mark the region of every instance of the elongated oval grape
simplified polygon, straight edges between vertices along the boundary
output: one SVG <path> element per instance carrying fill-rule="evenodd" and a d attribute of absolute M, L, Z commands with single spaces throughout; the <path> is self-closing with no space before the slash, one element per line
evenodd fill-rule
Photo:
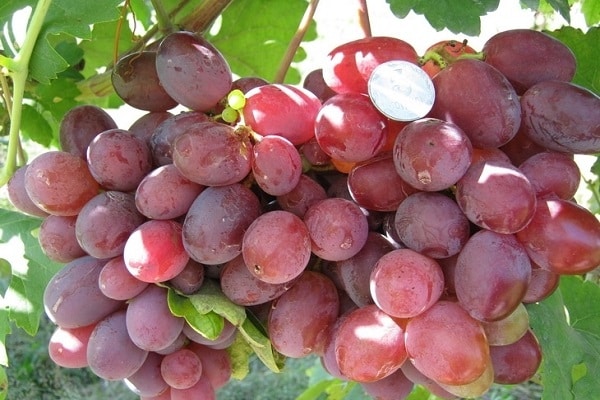
<path fill-rule="evenodd" d="M 385 153 L 364 162 L 356 164 L 350 171 L 348 175 L 348 189 L 354 201 L 361 206 L 370 210 L 381 211 L 395 211 L 400 203 L 417 190 L 400 177 L 396 170 L 392 154 Z"/>
<path fill-rule="evenodd" d="M 135 277 L 144 282 L 152 283 L 165 282 L 175 277 L 185 268 L 190 258 L 184 247 L 182 236 L 182 225 L 174 220 L 149 220 L 137 227 L 128 238 L 125 244 L 123 252 L 123 258 L 128 271 Z"/>
<path fill-rule="evenodd" d="M 148 112 L 137 119 L 131 124 L 127 130 L 133 135 L 145 141 L 148 147 L 152 150 L 151 143 L 151 139 L 154 132 L 159 125 L 167 119 L 174 115 L 169 112 L 164 111 L 162 112 Z"/>
<path fill-rule="evenodd" d="M 319 201 L 327 198 L 327 194 L 324 188 L 316 181 L 307 175 L 302 174 L 296 186 L 289 192 L 283 195 L 277 196 L 277 202 L 282 209 L 290 212 L 302 218 L 309 207 Z"/>
<path fill-rule="evenodd" d="M 323 350 L 328 331 L 337 318 L 339 311 L 339 298 L 335 286 L 331 280 L 321 273 L 306 270 L 294 283 L 292 287 L 275 300 L 269 314 L 267 327 L 270 339 L 274 348 L 281 353 L 289 357 L 299 358 L 311 354 L 320 354 Z M 310 314 L 305 310 L 311 310 Z"/>
<path fill-rule="evenodd" d="M 106 261 L 87 256 L 83 256 L 68 263 L 52 277 L 45 289 L 43 299 L 46 314 L 53 323 L 64 328 L 78 328 L 96 323 L 120 307 L 122 302 L 106 297 L 101 291 L 98 285 L 98 277 Z"/>
<path fill-rule="evenodd" d="M 472 318 L 458 303 L 444 300 L 436 303 L 429 309 L 417 316 L 409 320 L 406 326 L 406 347 L 410 360 L 421 373 L 441 384 L 456 385 L 463 385 L 473 382 L 483 374 L 486 368 L 489 357 L 489 347 L 484 330 L 479 321 Z"/>
<path fill-rule="evenodd" d="M 375 68 L 385 62 L 393 60 L 404 60 L 417 64 L 418 58 L 416 50 L 408 43 L 398 38 L 382 36 L 374 36 L 343 43 L 329 52 L 322 68 L 323 79 L 327 85 L 337 93 L 353 93 L 368 94 L 367 82 Z"/>
<path fill-rule="evenodd" d="M 578 189 L 581 178 L 581 174 L 578 166 L 572 156 L 562 153 L 548 151 L 533 155 L 519 165 L 519 168 L 531 183 L 538 197 L 542 197 L 553 194 L 565 200 L 570 200 L 574 196 Z"/>
<path fill-rule="evenodd" d="M 398 370 L 407 359 L 407 353 L 404 342 L 404 329 L 391 317 L 372 304 L 350 311 L 344 318 L 335 332 L 335 352 L 337 363 L 342 374 L 349 379 L 359 382 L 372 382 L 382 379 Z"/>
<path fill-rule="evenodd" d="M 135 108 L 148 111 L 165 111 L 175 107 L 178 103 L 168 95 L 159 81 L 156 66 L 156 52 L 152 51 L 143 51 L 129 54 L 119 59 L 115 65 L 112 72 L 111 77 L 112 84 L 118 96 L 126 103 Z"/>
<path fill-rule="evenodd" d="M 524 228 L 532 220 L 536 207 L 536 194 L 532 185 L 523 173 L 517 168 L 509 164 L 485 161 L 470 166 L 464 176 L 456 184 L 456 202 L 470 221 L 479 226 L 500 233 L 514 233 Z"/>
<path fill-rule="evenodd" d="M 119 256 L 107 261 L 100 272 L 98 279 L 98 284 L 100 289 L 104 295 L 112 299 L 126 301 L 136 296 L 144 290 L 149 284 L 140 280 L 135 277 L 128 271 L 122 256 Z"/>
<path fill-rule="evenodd" d="M 546 33 L 530 29 L 513 29 L 500 32 L 490 37 L 484 44 L 482 51 L 485 56 L 485 62 L 499 70 L 511 83 L 519 95 L 523 94 L 526 90 L 535 84 L 543 81 L 552 80 L 570 81 L 575 74 L 576 66 L 576 60 L 571 50 L 564 44 Z"/>
<path fill-rule="evenodd" d="M 305 76 L 302 84 L 304 88 L 308 89 L 318 97 L 321 102 L 325 102 L 329 98 L 336 94 L 325 82 L 323 76 L 323 72 L 322 68 L 318 68 L 311 71 Z"/>
<path fill-rule="evenodd" d="M 533 303 L 541 301 L 552 294 L 558 286 L 560 281 L 560 274 L 541 268 L 532 262 L 532 267 L 531 278 L 525 294 L 523 298 L 523 303 Z"/>
<path fill-rule="evenodd" d="M 168 285 L 184 295 L 191 295 L 198 291 L 204 282 L 205 273 L 205 269 L 203 265 L 190 258 L 183 270 L 174 277 L 170 279 Z"/>
<path fill-rule="evenodd" d="M 454 185 L 464 174 L 470 165 L 472 156 L 472 147 L 471 142 L 464 132 L 455 124 L 437 119 L 425 118 L 409 123 L 400 133 L 396 139 L 393 150 L 394 164 L 398 173 L 404 180 L 417 189 L 428 191 L 440 191 Z"/>
<path fill-rule="evenodd" d="M 468 220 L 454 200 L 438 192 L 418 192 L 407 197 L 397 208 L 394 220 L 394 227 L 399 240 L 408 247 L 424 255 L 434 258 L 446 258 L 458 254 L 470 236 L 470 225 Z"/>
<path fill-rule="evenodd" d="M 523 125 L 525 135 L 534 142 L 548 149 L 561 152 L 587 154 L 600 153 L 600 97 L 588 89 L 569 82 L 555 81 L 545 81 L 532 86 L 521 98 Z"/>
<path fill-rule="evenodd" d="M 238 183 L 220 187 L 208 187 L 200 194 L 192 204 L 184 220 L 182 233 L 184 246 L 191 258 L 203 264 L 212 265 L 222 264 L 241 254 L 243 237 L 247 228 L 261 213 L 260 203 L 256 195 L 249 189 L 241 184 Z"/>
<path fill-rule="evenodd" d="M 161 364 L 163 356 L 154 352 L 149 352 L 147 357 L 143 364 L 135 373 L 124 380 L 126 386 L 136 394 L 142 397 L 150 397 L 157 396 L 165 392 L 169 389 L 169 386 L 162 377 L 161 372 Z"/>
<path fill-rule="evenodd" d="M 521 121 L 521 107 L 518 96 L 511 84 L 499 71 L 482 61 L 473 59 L 464 59 L 456 61 L 438 73 L 433 80 L 436 95 L 434 105 L 428 116 L 451 122 L 459 126 L 469 138 L 473 146 L 482 148 L 491 147 L 499 147 L 507 143 L 518 131 Z"/>
<path fill-rule="evenodd" d="M 494 382 L 502 384 L 516 384 L 524 382 L 532 378 L 538 370 L 542 359 L 542 352 L 538 341 L 534 333 L 529 329 L 519 340 L 513 343 L 501 346 L 490 346 L 490 354 L 494 370 Z"/>
<path fill-rule="evenodd" d="M 33 216 L 43 218 L 49 215 L 46 211 L 43 210 L 34 203 L 27 192 L 25 185 L 25 173 L 30 164 L 25 164 L 17 169 L 7 183 L 7 191 L 8 199 L 15 208 L 21 212 Z"/>
<path fill-rule="evenodd" d="M 117 124 L 111 116 L 106 111 L 99 107 L 94 105 L 78 105 L 65 113 L 59 127 L 59 139 L 62 150 L 68 152 L 85 159 L 88 146 L 95 136 L 106 130 L 118 128 Z"/>
<path fill-rule="evenodd" d="M 600 264 L 600 222 L 590 211 L 576 204 L 566 200 L 551 198 L 539 199 L 532 221 L 522 230 L 516 233 L 516 237 L 524 246 L 530 258 L 540 267 L 558 274 L 582 274 L 592 270 Z"/>
<path fill-rule="evenodd" d="M 149 139 L 152 156 L 155 166 L 170 164 L 173 162 L 172 155 L 172 149 L 174 140 L 180 135 L 187 130 L 190 126 L 200 122 L 206 122 L 209 120 L 207 115 L 201 112 L 193 111 L 187 111 L 167 118 L 162 122 L 156 126 Z"/>
<path fill-rule="evenodd" d="M 182 331 L 185 320 L 171 314 L 167 301 L 167 291 L 165 288 L 152 284 L 134 298 L 129 301 L 126 311 L 126 323 L 127 331 L 132 341 L 141 349 L 149 351 L 157 351 L 163 349 L 173 343 L 178 338 Z"/>
<path fill-rule="evenodd" d="M 87 154 L 88 166 L 93 177 L 103 188 L 110 190 L 131 191 L 135 189 L 144 177 L 152 168 L 152 162 L 150 150 L 145 141 L 122 129 L 113 129 L 101 133 L 94 138 L 88 147 Z"/>
<path fill-rule="evenodd" d="M 246 104 L 243 110 L 244 122 L 262 136 L 273 134 L 283 136 L 295 145 L 303 144 L 314 137 L 314 120 L 321 106 L 321 102 L 313 93 L 306 89 L 286 84 L 268 84 L 250 90 L 246 95 Z"/>
<path fill-rule="evenodd" d="M 174 140 L 172 148 L 173 163 L 184 177 L 192 181 L 205 186 L 221 186 L 240 182 L 251 171 L 252 153 L 252 145 L 246 135 L 236 132 L 233 127 L 215 122 L 202 122 L 188 127 L 183 133 Z"/>
<path fill-rule="evenodd" d="M 70 328 L 56 327 L 49 340 L 48 347 L 48 353 L 53 362 L 58 365 L 65 368 L 82 368 L 88 366 L 87 357 L 87 350 L 89 339 L 96 324 L 76 328 Z"/>
<path fill-rule="evenodd" d="M 67 216 L 77 215 L 88 201 L 98 193 L 99 185 L 94 179 L 84 159 L 76 155 L 63 151 L 49 151 L 39 155 L 32 160 L 26 170 L 24 180 L 26 190 L 29 197 L 36 206 L 49 214 Z"/>
<path fill-rule="evenodd" d="M 231 90 L 232 76 L 228 63 L 217 49 L 204 38 L 193 33 L 180 31 L 172 33 L 165 37 L 160 43 L 156 56 L 156 69 L 160 83 L 167 93 L 180 104 L 193 110 L 202 111 L 208 111 L 218 103 Z"/>
<path fill-rule="evenodd" d="M 365 161 L 378 154 L 385 144 L 387 126 L 385 117 L 378 112 L 368 97 L 355 93 L 346 93 L 333 96 L 323 104 L 316 117 L 315 124 L 315 137 L 320 147 L 326 154 L 335 159 L 346 162 L 358 162 Z"/>
<path fill-rule="evenodd" d="M 138 347 L 130 338 L 126 325 L 126 312 L 123 310 L 118 310 L 108 316 L 99 322 L 93 330 L 88 343 L 87 352 L 87 356 L 89 367 L 94 374 L 106 380 L 119 380 L 124 379 L 134 374 L 143 364 L 148 356 L 148 352 Z"/>
<path fill-rule="evenodd" d="M 311 243 L 308 229 L 301 218 L 289 212 L 281 210 L 274 210 L 260 215 L 247 229 L 242 240 L 242 254 L 248 269 L 255 277 L 268 283 L 277 284 L 288 282 L 300 275 L 308 264 L 311 254 Z"/>
<path fill-rule="evenodd" d="M 281 136 L 277 135 L 268 135 L 263 137 L 260 141 L 253 146 L 252 169 L 253 176 L 258 186 L 267 193 L 274 196 L 279 196 L 288 193 L 295 188 L 299 181 L 302 170 L 302 161 L 299 153 L 295 146 L 288 140 Z"/>
<path fill-rule="evenodd" d="M 69 262 L 79 257 L 86 255 L 86 252 L 82 249 L 77 240 L 76 233 L 76 216 L 59 216 L 49 215 L 44 220 L 40 226 L 38 237 L 39 244 L 43 252 L 51 260 L 63 263 Z"/>
<path fill-rule="evenodd" d="M 474 234 L 465 245 L 458 256 L 455 271 L 455 289 L 458 300 L 464 309 L 468 311 L 470 315 L 479 320 L 486 321 L 492 321 L 505 318 L 516 309 L 522 300 L 527 288 L 531 274 L 531 265 L 525 249 L 513 235 L 501 234 L 486 230 L 481 230 Z"/>
<path fill-rule="evenodd" d="M 398 318 L 411 318 L 423 312 L 432 306 L 441 296 L 444 290 L 444 276 L 441 268 L 436 261 L 411 249 L 397 249 L 383 255 L 377 262 L 370 276 L 370 293 L 376 305 L 390 316 Z"/>
<path fill-rule="evenodd" d="M 135 205 L 135 200 L 132 194 L 116 191 L 107 191 L 99 194 L 87 202 L 77 217 L 75 228 L 77 239 L 80 245 L 88 254 L 98 258 L 111 258 L 122 254 L 129 235 L 140 225 L 145 221 L 144 216 L 139 213 Z"/>
<path fill-rule="evenodd" d="M 308 209 L 304 216 L 304 221 L 309 231 L 312 245 L 312 252 L 323 259 L 331 261 L 340 261 L 351 257 L 358 253 L 367 240 L 369 228 L 367 218 L 362 212 L 359 206 L 351 201 L 342 198 L 332 197 L 316 203 Z"/>

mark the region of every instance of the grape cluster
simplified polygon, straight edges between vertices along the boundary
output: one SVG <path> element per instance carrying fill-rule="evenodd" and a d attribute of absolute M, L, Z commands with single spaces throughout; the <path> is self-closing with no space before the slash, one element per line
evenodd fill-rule
<path fill-rule="evenodd" d="M 44 218 L 39 234 L 40 245 L 49 258 L 65 264 L 46 287 L 44 298 L 47 316 L 58 326 L 49 344 L 49 354 L 58 365 L 69 368 L 87 367 L 104 380 L 123 380 L 142 399 L 210 399 L 231 377 L 232 361 L 228 352 L 240 328 L 226 318 L 216 338 L 210 338 L 192 322 L 194 315 L 176 316 L 169 307 L 168 293 L 191 296 L 209 283 L 262 324 L 275 351 L 285 357 L 319 356 L 331 376 L 359 382 L 367 393 L 377 399 L 402 399 L 419 383 L 441 398 L 474 397 L 484 394 L 493 383 L 514 384 L 529 380 L 539 368 L 542 353 L 534 332 L 530 328 L 525 304 L 540 301 L 554 292 L 561 274 L 585 274 L 600 265 L 600 223 L 593 214 L 572 201 L 581 176 L 572 154 L 600 152 L 600 98 L 571 82 L 576 66 L 572 51 L 550 36 L 531 30 L 511 30 L 491 37 L 479 53 L 463 42 L 437 42 L 421 58 L 409 43 L 393 37 L 371 37 L 346 43 L 332 50 L 321 68 L 307 75 L 303 86 L 269 83 L 253 76 L 233 80 L 229 66 L 219 51 L 197 34 L 179 32 L 168 35 L 157 48 L 126 56 L 113 68 L 113 88 L 126 103 L 149 112 L 124 130 L 96 106 L 77 106 L 66 115 L 60 126 L 61 150 L 45 152 L 17 171 L 9 184 L 10 200 L 23 212 Z M 397 60 L 407 61 L 425 70 L 435 89 L 435 101 L 427 116 L 402 122 L 380 113 L 369 95 L 369 77 L 380 64 Z M 175 115 L 168 111 L 178 104 L 189 110 Z"/>

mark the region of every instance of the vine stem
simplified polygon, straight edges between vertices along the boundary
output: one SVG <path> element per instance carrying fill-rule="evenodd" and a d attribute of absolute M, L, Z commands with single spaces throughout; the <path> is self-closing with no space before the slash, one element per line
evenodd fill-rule
<path fill-rule="evenodd" d="M 19 136 L 23 102 L 25 87 L 29 72 L 29 62 L 36 42 L 41 31 L 44 20 L 52 1 L 53 0 L 39 0 L 33 12 L 27 31 L 24 42 L 18 53 L 12 61 L 9 72 L 13 82 L 12 105 L 10 113 L 10 128 L 6 162 L 0 176 L 0 187 L 5 185 L 13 174 L 17 166 L 17 155 L 20 145 L 20 138 Z"/>
<path fill-rule="evenodd" d="M 273 80 L 274 83 L 283 83 L 294 56 L 302 41 L 308 29 L 313 18 L 319 2 L 319 0 L 311 0 L 307 7 L 296 32 L 292 38 L 281 61 L 278 69 Z"/>
<path fill-rule="evenodd" d="M 170 17 L 163 5 L 162 0 L 150 0 L 156 12 L 156 16 L 159 30 L 165 34 L 171 33 L 175 30 L 174 26 L 171 21 Z"/>
<path fill-rule="evenodd" d="M 358 0 L 358 14 L 359 24 L 362 31 L 365 37 L 371 37 L 372 33 L 370 21 L 367 4 L 367 0 Z"/>

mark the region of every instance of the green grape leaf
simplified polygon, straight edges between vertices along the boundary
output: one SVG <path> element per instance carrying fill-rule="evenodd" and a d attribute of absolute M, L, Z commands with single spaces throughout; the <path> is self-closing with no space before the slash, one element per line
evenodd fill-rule
<path fill-rule="evenodd" d="M 566 21 L 570 23 L 570 6 L 568 0 L 545 0 L 548 4 L 562 16 Z"/>
<path fill-rule="evenodd" d="M 130 0 L 130 4 L 131 10 L 136 20 L 147 30 L 153 23 L 152 18 L 152 8 L 150 3 L 146 1 L 142 0 Z"/>
<path fill-rule="evenodd" d="M 244 336 L 237 334 L 234 341 L 227 349 L 231 363 L 231 375 L 233 379 L 242 380 L 250 373 L 250 369 L 249 365 L 251 357 L 254 352 L 252 348 L 243 337 Z"/>
<path fill-rule="evenodd" d="M 584 16 L 587 25 L 590 26 L 594 25 L 600 22 L 600 2 L 596 0 L 582 0 L 581 10 Z"/>
<path fill-rule="evenodd" d="M 51 80 L 56 78 L 57 74 L 68 68 L 69 64 L 56 50 L 52 45 L 49 39 L 53 35 L 64 34 L 83 39 L 92 39 L 91 26 L 99 22 L 115 20 L 119 17 L 117 6 L 122 0 L 98 0 L 93 2 L 89 1 L 67 0 L 53 0 L 47 14 L 41 31 L 30 60 L 29 71 L 31 79 L 47 85 Z"/>
<path fill-rule="evenodd" d="M 21 130 L 24 136 L 48 148 L 52 142 L 53 136 L 52 126 L 48 122 L 37 109 L 29 105 L 25 104 L 22 109 Z"/>
<path fill-rule="evenodd" d="M 240 327 L 246 318 L 245 308 L 234 303 L 225 296 L 216 282 L 210 279 L 205 279 L 200 289 L 195 294 L 188 296 L 192 304 L 198 312 L 203 313 L 214 312 L 219 315 L 220 315 L 236 326 Z"/>
<path fill-rule="evenodd" d="M 567 45 L 573 52 L 576 58 L 577 64 L 577 70 L 572 82 L 585 87 L 599 95 L 600 95 L 600 68 L 597 61 L 598 44 L 600 43 L 600 26 L 590 28 L 586 33 L 578 29 L 571 27 L 564 27 L 558 30 L 547 33 L 555 37 Z"/>
<path fill-rule="evenodd" d="M 593 283 L 584 281 L 580 277 L 570 276 L 562 276 L 560 285 L 554 293 L 542 302 L 528 305 L 531 327 L 539 341 L 543 354 L 541 369 L 544 399 L 583 399 L 594 398 L 600 391 L 600 384 L 597 378 L 600 374 L 600 313 L 596 310 L 600 309 L 600 287 Z"/>
<path fill-rule="evenodd" d="M 8 306 L 4 300 L 3 295 L 0 298 L 0 365 L 7 367 L 9 363 L 8 357 L 6 349 L 6 336 L 11 333 L 11 328 L 9 312 Z M 7 263 L 6 259 L 2 261 Z"/>
<path fill-rule="evenodd" d="M 198 333 L 210 340 L 214 340 L 218 338 L 222 331 L 224 326 L 224 318 L 216 313 L 211 311 L 202 313 L 195 307 L 189 297 L 180 295 L 170 288 L 168 292 L 168 305 L 171 312 L 174 316 L 185 318 L 186 322 Z"/>
<path fill-rule="evenodd" d="M 32 96 L 40 105 L 44 110 L 44 112 L 50 114 L 53 124 L 53 128 L 56 138 L 56 133 L 57 127 L 65 113 L 77 105 L 79 103 L 76 99 L 81 93 L 74 81 L 67 79 L 56 79 L 51 81 L 48 85 L 36 85 Z"/>
<path fill-rule="evenodd" d="M 399 18 L 404 18 L 411 10 L 418 14 L 424 15 L 427 20 L 434 29 L 440 31 L 446 28 L 456 34 L 463 33 L 467 35 L 476 36 L 480 34 L 481 30 L 481 21 L 480 17 L 488 13 L 497 9 L 500 0 L 440 0 L 436 1 L 422 0 L 386 0 L 389 5 L 392 12 Z"/>
<path fill-rule="evenodd" d="M 284 357 L 274 350 L 268 337 L 249 319 L 245 319 L 243 323 L 239 328 L 239 333 L 244 339 L 267 368 L 276 373 L 281 372 L 284 364 Z"/>
<path fill-rule="evenodd" d="M 281 60 L 295 32 L 307 6 L 307 2 L 303 0 L 290 0 L 283 2 L 267 2 L 260 0 L 233 1 L 226 9 L 222 15 L 221 27 L 215 35 L 207 33 L 206 37 L 224 56 L 230 65 L 233 72 L 240 76 L 257 76 L 272 82 Z M 298 70 L 292 67 L 288 72 L 285 81 L 289 83 L 300 83 L 300 75 Z M 305 36 L 304 41 L 314 40 L 317 36 L 314 21 Z M 303 52 L 296 52 L 297 59 L 302 57 Z"/>
<path fill-rule="evenodd" d="M 115 44 L 115 36 L 117 29 L 118 21 L 109 21 L 95 24 L 92 33 L 91 39 L 82 41 L 80 45 L 81 49 L 85 52 L 85 66 L 83 72 L 84 76 L 89 77 L 94 75 L 96 71 L 114 60 L 115 46 L 117 46 L 120 53 L 130 48 L 134 43 L 134 35 L 127 24 L 122 25 L 119 39 Z"/>
<path fill-rule="evenodd" d="M 0 252 L 10 264 L 12 269 L 12 276 L 10 284 L 4 296 L 4 306 L 8 308 L 10 318 L 18 326 L 31 335 L 35 335 L 39 327 L 39 322 L 43 309 L 43 293 L 47 284 L 53 275 L 63 266 L 49 260 L 42 251 L 39 245 L 37 234 L 41 221 L 39 218 L 29 217 L 17 212 L 0 209 L 0 248 Z"/>
<path fill-rule="evenodd" d="M 361 387 L 357 382 L 349 381 L 345 381 L 337 378 L 333 378 L 324 368 L 319 358 L 315 360 L 315 365 L 305 370 L 308 377 L 308 388 L 299 395 L 295 400 L 309 400 L 323 398 L 324 395 L 327 400 L 365 400 L 370 398 L 364 392 Z"/>

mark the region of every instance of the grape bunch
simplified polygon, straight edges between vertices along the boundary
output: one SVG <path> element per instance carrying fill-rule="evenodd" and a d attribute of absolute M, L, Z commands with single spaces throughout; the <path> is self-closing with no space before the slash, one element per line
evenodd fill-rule
<path fill-rule="evenodd" d="M 446 399 L 481 396 L 493 383 L 515 384 L 529 380 L 537 372 L 543 354 L 528 319 L 526 304 L 541 301 L 556 289 L 560 275 L 589 273 L 600 264 L 600 221 L 573 200 L 581 175 L 572 155 L 600 153 L 600 97 L 571 82 L 577 68 L 572 52 L 560 42 L 538 31 L 518 29 L 495 34 L 478 53 L 464 42 L 451 40 L 434 44 L 421 58 L 409 43 L 394 37 L 369 37 L 342 44 L 330 52 L 321 69 L 309 73 L 302 86 L 268 82 L 255 76 L 234 79 L 226 60 L 216 48 L 199 35 L 181 31 L 166 36 L 157 47 L 123 57 L 114 67 L 112 81 L 116 93 L 129 105 L 148 112 L 125 130 L 98 106 L 80 106 L 69 111 L 60 125 L 60 150 L 45 152 L 17 171 L 8 185 L 10 200 L 22 212 L 44 218 L 39 233 L 40 246 L 49 258 L 65 264 L 45 288 L 44 301 L 47 316 L 57 326 L 47 349 L 58 366 L 89 369 L 105 380 L 122 380 L 142 399 L 209 399 L 234 376 L 240 350 L 263 332 L 271 356 L 256 352 L 264 362 L 317 355 L 331 376 L 358 383 L 375 399 L 404 399 L 417 384 Z M 434 89 L 435 99 L 425 114 L 408 120 L 384 114 L 373 100 L 371 78 L 378 67 L 398 60 L 417 66 Z M 390 100 L 410 109 L 413 97 L 390 90 Z M 179 104 L 187 110 L 176 114 L 169 111 Z"/>

